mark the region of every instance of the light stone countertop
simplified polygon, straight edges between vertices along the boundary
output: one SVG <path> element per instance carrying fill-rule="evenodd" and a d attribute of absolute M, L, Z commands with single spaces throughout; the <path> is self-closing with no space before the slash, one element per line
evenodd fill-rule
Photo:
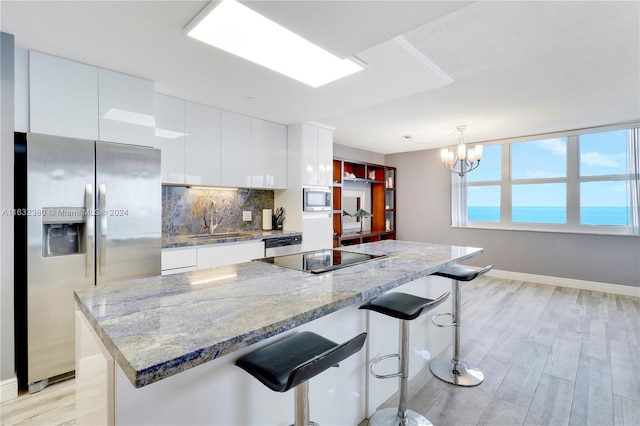
<path fill-rule="evenodd" d="M 213 236 L 209 236 L 205 234 L 201 234 L 195 238 L 192 236 L 185 236 L 163 237 L 162 244 L 162 249 L 204 245 L 228 243 L 234 243 L 248 241 L 258 241 L 276 237 L 297 236 L 301 236 L 302 232 L 296 231 L 268 230 L 258 230 L 256 231 L 240 231 L 232 233 L 228 236 L 223 233 L 219 233 Z"/>
<path fill-rule="evenodd" d="M 142 387 L 342 309 L 361 303 L 393 288 L 431 274 L 442 267 L 463 261 L 483 252 L 480 248 L 464 247 L 386 240 L 341 248 L 350 251 L 388 255 L 383 258 L 321 274 L 311 274 L 257 261 L 185 273 L 140 279 L 75 290 L 75 300 L 105 346 L 135 387 Z"/>

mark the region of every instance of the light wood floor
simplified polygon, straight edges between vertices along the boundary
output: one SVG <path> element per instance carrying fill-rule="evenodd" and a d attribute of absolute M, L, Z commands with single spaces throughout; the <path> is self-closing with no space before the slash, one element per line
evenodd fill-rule
<path fill-rule="evenodd" d="M 486 276 L 462 285 L 462 354 L 464 360 L 478 365 L 485 373 L 485 382 L 475 388 L 464 388 L 451 385 L 436 379 L 426 367 L 410 383 L 410 408 L 423 414 L 435 425 L 619 425 L 640 426 L 640 298 L 497 279 Z M 0 405 L 0 425 L 75 425 L 74 384 L 72 380 L 50 386 L 37 394 L 23 396 Z M 393 396 L 384 406 L 397 405 Z M 451 347 L 444 354 L 450 356 Z"/>
<path fill-rule="evenodd" d="M 484 277 L 468 283 L 462 283 L 461 351 L 463 360 L 478 365 L 485 375 L 485 381 L 477 387 L 466 388 L 451 385 L 434 377 L 428 368 L 423 369 L 410 383 L 409 408 L 424 415 L 435 425 L 623 425 L 640 426 L 640 298 Z M 384 406 L 397 406 L 397 397 L 392 397 Z M 453 351 L 450 347 L 443 353 L 448 359 Z"/>

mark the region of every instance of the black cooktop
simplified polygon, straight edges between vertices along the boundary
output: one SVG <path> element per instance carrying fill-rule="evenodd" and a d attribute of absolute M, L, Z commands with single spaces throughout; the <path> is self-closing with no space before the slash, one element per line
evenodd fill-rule
<path fill-rule="evenodd" d="M 281 256 L 271 257 L 260 259 L 261 261 L 275 264 L 279 266 L 316 274 L 330 271 L 385 257 L 387 255 L 374 255 L 340 250 L 326 249 Z"/>

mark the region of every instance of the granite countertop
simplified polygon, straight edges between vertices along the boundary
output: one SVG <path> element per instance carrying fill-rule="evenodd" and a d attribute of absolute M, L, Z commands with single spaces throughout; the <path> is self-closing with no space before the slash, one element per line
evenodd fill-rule
<path fill-rule="evenodd" d="M 186 247 L 204 245 L 241 242 L 256 240 L 261 240 L 278 237 L 293 236 L 301 236 L 302 232 L 296 231 L 268 230 L 259 230 L 255 231 L 242 231 L 227 233 L 219 233 L 212 236 L 206 234 L 202 234 L 195 236 L 183 236 L 163 237 L 162 242 L 162 249 L 171 248 Z"/>
<path fill-rule="evenodd" d="M 383 258 L 322 274 L 311 274 L 257 261 L 179 274 L 147 278 L 75 290 L 76 302 L 105 346 L 135 387 L 142 387 L 334 312 L 360 303 L 398 286 L 431 274 L 444 266 L 460 262 L 482 252 L 479 248 L 464 247 L 387 240 L 346 247 L 348 251 L 388 255 Z"/>

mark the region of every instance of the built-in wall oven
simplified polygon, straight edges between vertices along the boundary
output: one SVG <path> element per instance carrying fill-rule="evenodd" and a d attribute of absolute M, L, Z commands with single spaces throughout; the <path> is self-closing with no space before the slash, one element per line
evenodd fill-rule
<path fill-rule="evenodd" d="M 302 235 L 292 235 L 288 236 L 274 237 L 265 239 L 265 257 L 272 257 L 300 253 L 302 250 Z"/>

